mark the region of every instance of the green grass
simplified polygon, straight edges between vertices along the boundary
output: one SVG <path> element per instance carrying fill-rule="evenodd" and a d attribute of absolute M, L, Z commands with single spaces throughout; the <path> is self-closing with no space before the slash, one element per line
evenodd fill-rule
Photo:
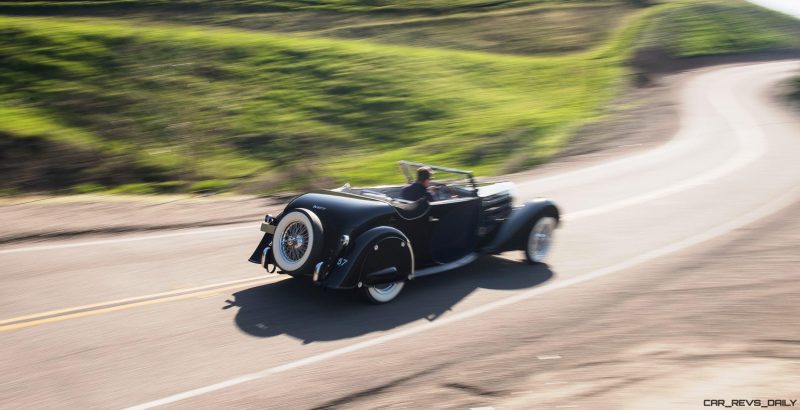
<path fill-rule="evenodd" d="M 594 48 L 569 54 L 516 56 L 482 52 L 261 32 L 228 28 L 102 18 L 0 16 L 0 143 L 13 146 L 28 141 L 51 142 L 72 155 L 91 156 L 91 165 L 61 170 L 59 187 L 81 193 L 104 189 L 124 193 L 237 191 L 268 192 L 319 184 L 331 186 L 346 181 L 356 184 L 399 182 L 395 161 L 405 159 L 468 168 L 485 175 L 519 170 L 543 162 L 560 150 L 579 127 L 604 115 L 604 107 L 623 89 L 628 71 L 624 63 L 636 47 L 665 47 L 679 57 L 794 47 L 799 47 L 796 22 L 739 2 L 673 2 L 631 12 L 617 20 L 617 28 L 596 39 Z M 6 177 L 0 187 L 6 192 L 37 189 L 35 177 L 24 183 Z M 311 2 L 313 7 L 358 7 L 375 2 Z M 53 172 L 40 161 L 26 173 L 45 177 Z M 720 20 L 728 26 L 741 21 L 733 36 L 716 32 Z M 37 155 L 11 158 L 23 170 Z M 454 3 L 445 1 L 424 3 L 429 7 Z M 46 152 L 57 163 L 61 151 Z M 423 3 L 395 2 L 409 7 Z M 698 9 L 709 15 L 696 19 Z M 424 23 L 425 31 L 437 26 Z"/>
<path fill-rule="evenodd" d="M 783 49 L 796 48 L 800 42 L 800 26 L 796 20 L 775 12 L 757 9 L 751 5 L 735 1 L 728 2 L 714 1 L 683 4 L 660 13 L 651 20 L 638 46 L 654 46 L 662 48 L 675 57 L 689 57 L 750 52 L 772 49 Z"/>
<path fill-rule="evenodd" d="M 64 11 L 75 10 L 80 11 L 117 10 L 121 8 L 128 10 L 149 9 L 164 11 L 202 12 L 221 11 L 255 12 L 266 11 L 310 11 L 361 12 L 402 13 L 446 13 L 479 9 L 483 10 L 500 9 L 540 3 L 562 3 L 577 2 L 581 0 L 218 0 L 214 1 L 200 0 L 30 0 L 0 1 L 0 11 Z M 632 3 L 641 3 L 635 0 L 617 0 Z"/>
<path fill-rule="evenodd" d="M 472 50 L 506 54 L 554 54 L 586 50 L 606 40 L 623 19 L 638 9 L 625 3 L 600 1 L 589 3 L 547 3 L 530 7 L 523 7 L 487 12 L 476 12 L 449 14 L 444 16 L 408 18 L 358 24 L 343 24 L 323 30 L 311 31 L 310 35 L 340 38 L 363 39 L 385 43 L 466 50 Z"/>
<path fill-rule="evenodd" d="M 84 130 L 70 127 L 56 121 L 48 115 L 33 108 L 5 106 L 0 105 L 0 116 L 3 122 L 0 128 L 10 135 L 16 138 L 30 138 L 45 135 L 52 141 L 87 148 L 96 148 L 105 144 L 97 136 Z"/>
<path fill-rule="evenodd" d="M 394 44 L 518 54 L 562 53 L 587 49 L 602 41 L 617 27 L 620 20 L 641 6 L 641 2 L 634 0 L 571 1 L 543 0 L 438 2 L 434 1 L 404 2 L 391 1 L 303 2 L 229 1 L 90 1 L 76 2 L 28 1 L 6 2 L 0 1 L 0 14 L 5 3 L 14 4 L 17 13 L 80 15 L 142 21 L 146 23 L 161 22 L 200 25 L 213 25 L 264 31 L 300 33 L 309 36 L 366 40 Z M 263 11 L 239 6 L 259 4 L 268 8 Z"/>

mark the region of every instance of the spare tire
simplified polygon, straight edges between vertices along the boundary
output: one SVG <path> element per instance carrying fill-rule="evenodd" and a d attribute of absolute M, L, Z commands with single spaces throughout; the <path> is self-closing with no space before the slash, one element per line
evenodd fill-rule
<path fill-rule="evenodd" d="M 276 265 L 285 273 L 297 276 L 311 274 L 316 263 L 318 263 L 323 250 L 323 232 L 322 225 L 318 217 L 312 212 L 305 209 L 295 209 L 282 217 L 278 223 L 273 238 L 273 254 Z"/>

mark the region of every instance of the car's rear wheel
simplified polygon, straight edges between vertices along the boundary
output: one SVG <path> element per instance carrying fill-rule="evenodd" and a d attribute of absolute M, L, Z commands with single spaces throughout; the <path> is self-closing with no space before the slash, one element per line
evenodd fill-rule
<path fill-rule="evenodd" d="M 320 221 L 314 213 L 304 210 L 295 210 L 283 216 L 276 227 L 273 239 L 273 253 L 276 265 L 285 273 L 295 276 L 309 274 L 313 269 L 314 264 L 317 263 L 322 251 L 322 227 Z"/>
<path fill-rule="evenodd" d="M 364 296 L 372 303 L 378 304 L 387 303 L 395 299 L 403 289 L 405 283 L 401 281 L 384 284 L 365 286 L 362 289 Z"/>
<path fill-rule="evenodd" d="M 529 263 L 542 263 L 546 258 L 550 250 L 553 238 L 553 234 L 558 222 L 554 216 L 548 214 L 544 214 L 537 219 L 533 224 L 529 233 L 525 251 L 526 257 Z"/>

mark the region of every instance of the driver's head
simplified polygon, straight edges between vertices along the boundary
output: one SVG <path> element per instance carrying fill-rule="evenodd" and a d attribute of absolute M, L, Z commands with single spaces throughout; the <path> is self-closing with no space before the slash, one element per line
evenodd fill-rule
<path fill-rule="evenodd" d="M 426 166 L 424 166 L 417 169 L 417 182 L 421 183 L 423 186 L 427 187 L 430 185 L 430 181 L 432 173 L 431 168 Z"/>

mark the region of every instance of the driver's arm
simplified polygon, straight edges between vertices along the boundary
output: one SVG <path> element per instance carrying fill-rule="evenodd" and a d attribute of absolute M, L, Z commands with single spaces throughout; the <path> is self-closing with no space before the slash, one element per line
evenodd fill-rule
<path fill-rule="evenodd" d="M 427 188 L 425 193 L 425 197 L 429 202 L 433 202 L 437 200 L 438 199 L 437 194 L 437 187 L 438 186 L 432 185 Z"/>

